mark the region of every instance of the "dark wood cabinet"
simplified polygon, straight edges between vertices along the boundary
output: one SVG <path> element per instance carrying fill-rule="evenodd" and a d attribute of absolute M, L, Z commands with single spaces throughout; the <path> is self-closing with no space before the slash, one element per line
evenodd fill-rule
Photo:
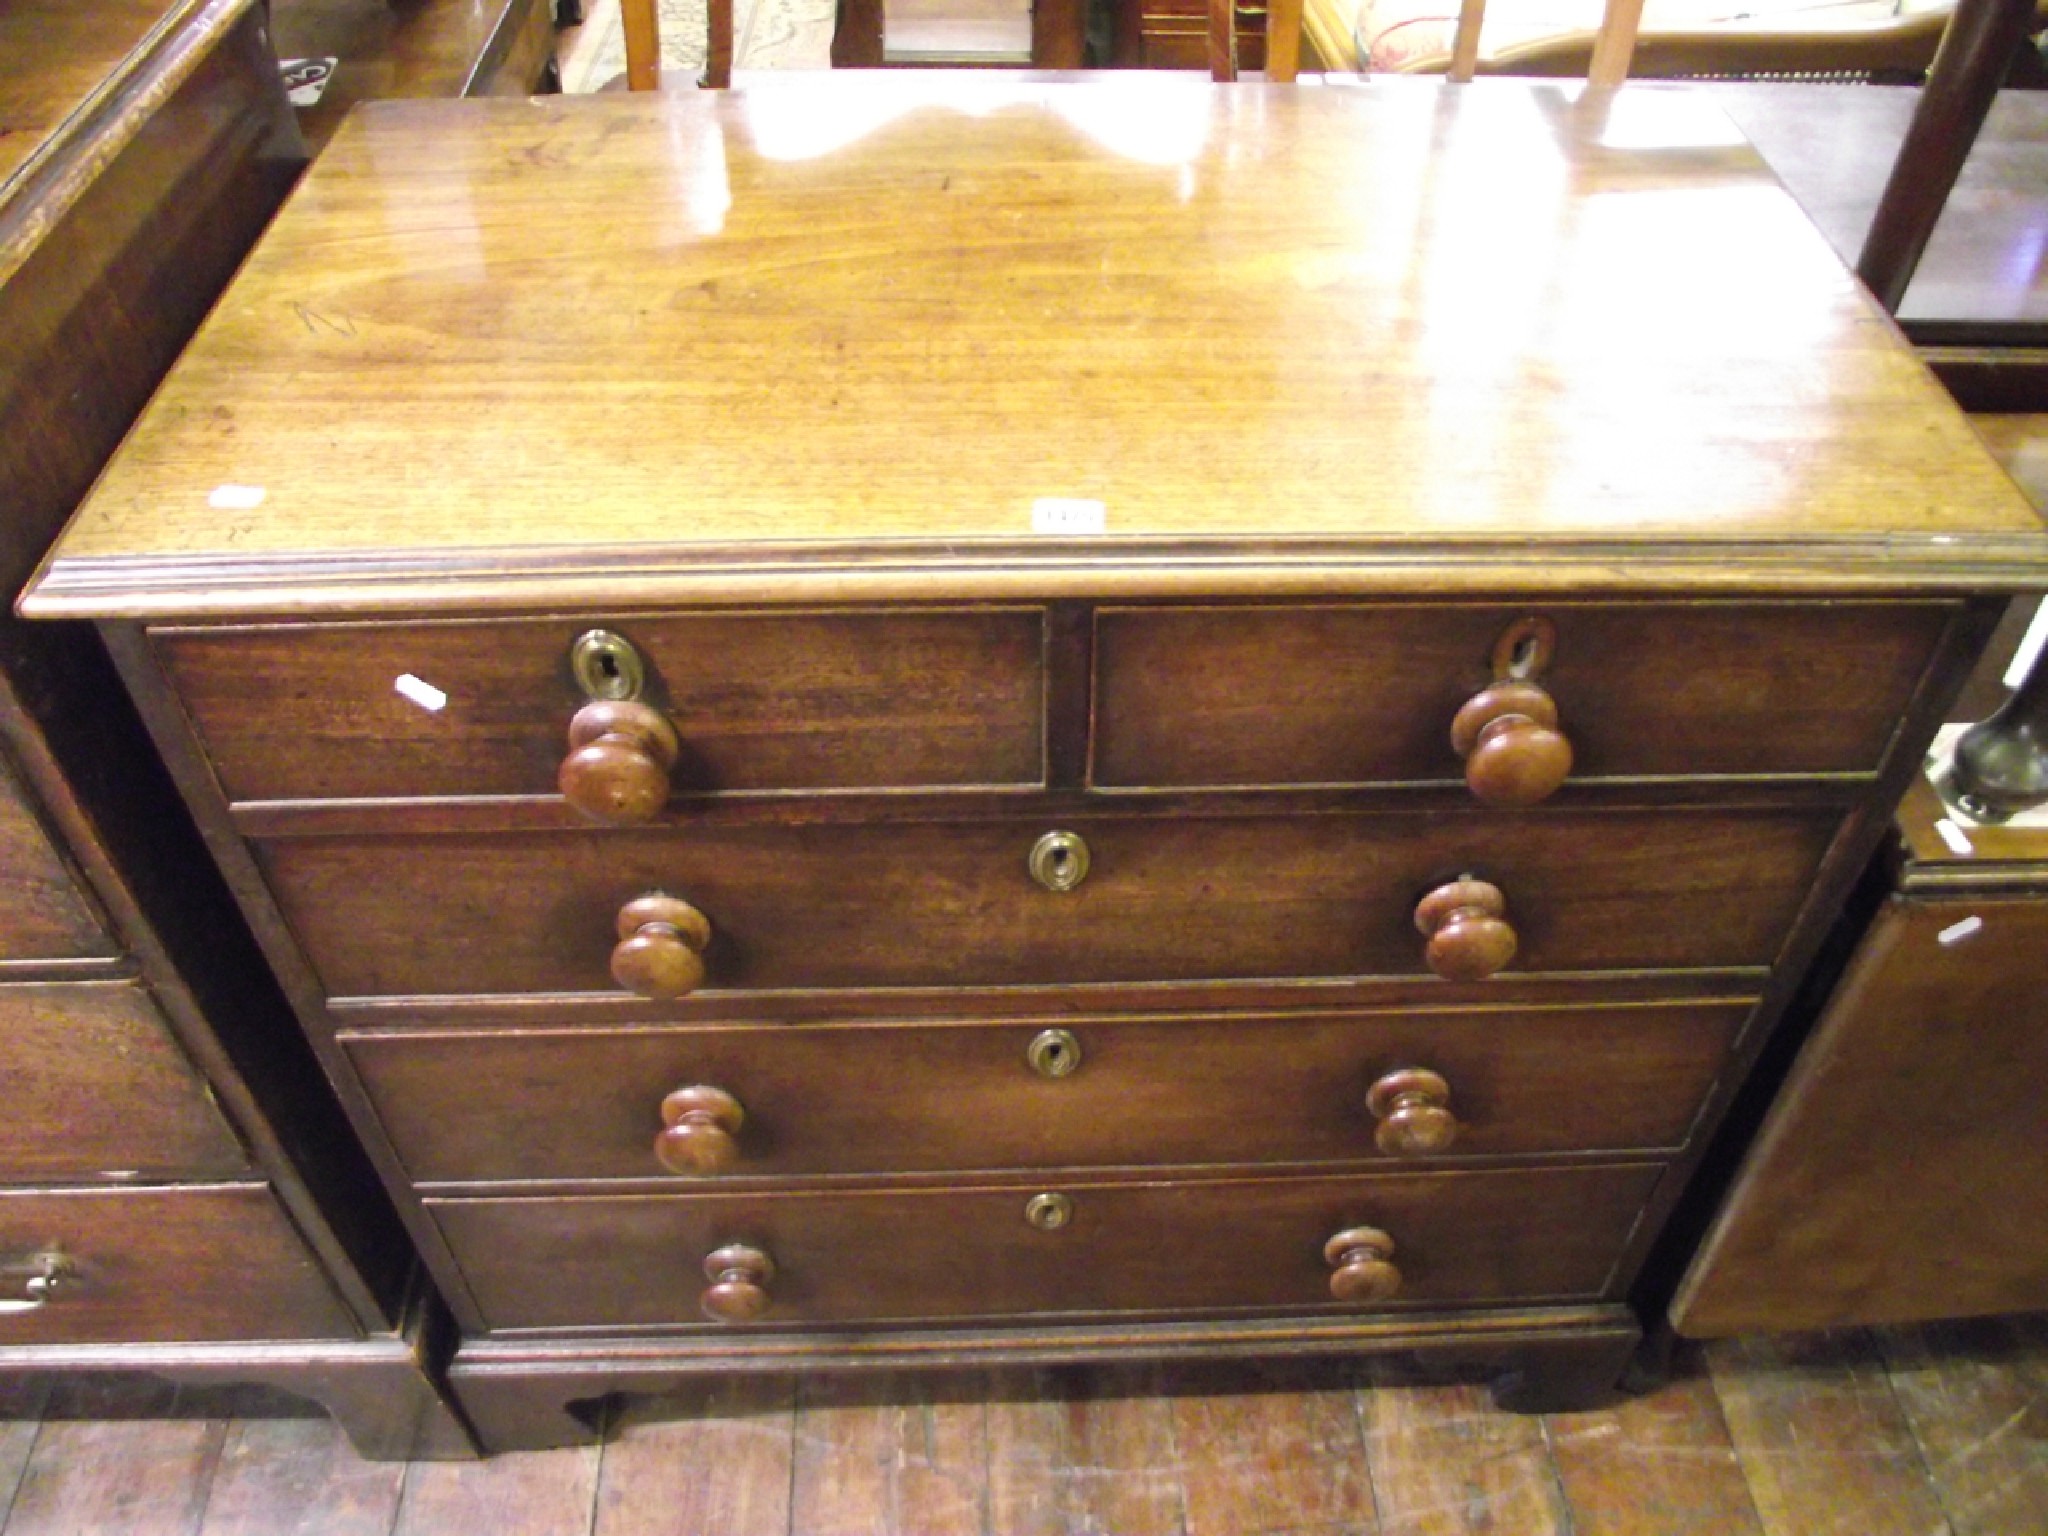
<path fill-rule="evenodd" d="M 404 1233 L 98 641 L 86 625 L 33 626 L 0 618 L 0 1185 L 0 1376 L 142 1370 L 182 1381 L 255 1381 L 323 1402 L 369 1455 L 463 1454 L 469 1439 L 437 1373 L 446 1322 Z M 306 153 L 282 90 L 262 4 L 176 0 L 27 0 L 0 16 L 0 438 L 0 587 L 17 590 L 302 169 Z"/>
<path fill-rule="evenodd" d="M 1676 1330 L 1689 1337 L 1932 1319 L 2039 1309 L 2048 1299 L 2048 1014 L 2042 955 L 2048 952 L 2048 832 L 2022 826 L 1936 829 L 1945 813 L 1924 781 L 1902 807 L 1902 848 L 1886 869 L 1892 888 L 1870 921 L 1774 1102 L 1670 1311 Z"/>
<path fill-rule="evenodd" d="M 575 1405 L 709 1371 L 1403 1350 L 1488 1372 L 1527 1407 L 1611 1386 L 1640 1335 L 1630 1289 L 2010 592 L 2048 578 L 2048 539 L 1966 426 L 1724 119 L 1654 92 L 1617 137 L 1603 95 L 1409 81 L 1296 90 L 1126 80 L 977 84 L 971 114 L 852 72 L 782 90 L 364 109 L 343 128 L 116 458 L 24 601 L 35 617 L 94 619 L 462 1330 L 450 1379 L 490 1447 L 587 1438 Z M 875 125 L 826 145 L 820 123 Z"/>

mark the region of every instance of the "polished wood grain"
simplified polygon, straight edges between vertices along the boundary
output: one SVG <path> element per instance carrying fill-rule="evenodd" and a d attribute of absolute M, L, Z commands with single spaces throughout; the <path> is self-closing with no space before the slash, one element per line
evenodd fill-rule
<path fill-rule="evenodd" d="M 111 958 L 120 953 L 94 903 L 58 853 L 13 772 L 0 759 L 0 957 L 9 960 L 65 959 L 86 957 Z"/>
<path fill-rule="evenodd" d="M 83 6 L 72 0 L 13 0 L 0 15 L 0 185 L 15 177 L 38 152 L 46 149 L 70 116 L 120 75 L 121 69 L 151 36 L 200 8 L 197 4 L 158 0 L 115 0 Z"/>
<path fill-rule="evenodd" d="M 1034 1185 L 900 1193 L 779 1194 L 427 1200 L 492 1328 L 698 1327 L 698 1260 L 741 1236 L 775 1260 L 768 1323 L 936 1318 L 1330 1306 L 1323 1242 L 1368 1215 L 1398 1240 L 1404 1277 L 1398 1304 L 1598 1296 L 1658 1169 L 1625 1165 L 1589 1169 L 1327 1179 L 1118 1184 L 1073 1178 L 1055 1186 L 1073 1200 L 1072 1219 L 1056 1231 L 1040 1231 L 1024 1219 Z"/>
<path fill-rule="evenodd" d="M 1382 1129 L 1367 1100 L 1395 1068 L 1431 1067 L 1452 1085 L 1458 1156 L 1679 1147 L 1750 1007 L 1731 1005 L 1210 1017 L 1203 1020 L 1066 1019 L 1081 1059 L 1069 1076 L 1047 1079 L 1030 1070 L 1026 1050 L 1044 1025 L 697 1028 L 352 1036 L 346 1047 L 410 1176 L 423 1183 L 661 1177 L 654 1145 L 672 1089 L 711 1083 L 746 1107 L 724 1175 L 747 1177 L 1045 1167 L 1379 1160 Z"/>
<path fill-rule="evenodd" d="M 17 1344 L 135 1340 L 284 1339 L 354 1335 L 355 1330 L 326 1278 L 290 1227 L 269 1191 L 260 1185 L 186 1185 L 122 1190 L 26 1191 L 0 1193 L 0 1261 L 7 1268 L 7 1297 L 16 1299 L 26 1257 L 55 1248 L 76 1262 L 78 1277 L 37 1310 L 0 1318 L 0 1335 Z"/>
<path fill-rule="evenodd" d="M 0 1181 L 32 1183 L 61 1179 L 114 1180 L 215 1177 L 243 1172 L 250 1164 L 246 1153 L 146 991 L 131 981 L 0 985 L 0 1038 L 6 1041 L 6 1092 L 0 1120 Z"/>
<path fill-rule="evenodd" d="M 484 837 L 288 839 L 259 846 L 278 901 L 330 995 L 347 996 L 593 991 L 617 986 L 608 969 L 621 902 L 656 890 L 688 901 L 711 920 L 707 990 L 948 986 L 1423 973 L 1425 942 L 1413 923 L 1414 902 L 1447 875 L 1481 872 L 1508 894 L 1520 942 L 1514 968 L 1526 972 L 1769 965 L 1838 826 L 1832 812 L 1483 813 L 1464 816 L 1075 818 L 1093 853 L 1090 875 L 1076 890 L 1054 895 L 1030 880 L 1025 855 L 1045 823 L 888 823 Z"/>
<path fill-rule="evenodd" d="M 1934 605 L 1577 604 L 1546 602 L 1531 609 L 1429 605 L 1106 608 L 1096 618 L 1097 729 L 1093 780 L 1101 785 L 1240 785 L 1455 778 L 1466 772 L 1450 736 L 1461 707 L 1495 677 L 1490 658 L 1498 639 L 1529 611 L 1551 620 L 1557 635 L 1540 676 L 1572 745 L 1572 778 L 1869 771 L 1886 750 L 1897 712 L 1940 638 L 1944 610 Z"/>
<path fill-rule="evenodd" d="M 2022 583 L 2048 558 L 2048 537 L 1724 118 L 1686 96 L 1631 97 L 1627 150 L 1608 146 L 1610 100 L 1520 86 L 1228 90 L 1173 78 L 971 87 L 977 126 L 963 139 L 944 76 L 879 82 L 838 74 L 794 85 L 556 104 L 396 103 L 371 107 L 337 141 L 69 532 L 27 607 L 43 615 L 549 602 L 589 597 L 630 565 L 641 597 L 875 591 L 889 596 L 1286 586 L 1285 566 L 1325 589 L 1635 588 L 1677 578 L 1727 587 Z M 1104 503 L 1111 542 L 1031 534 L 1038 500 L 1079 496 Z M 805 250 L 801 285 L 770 278 L 821 220 L 843 220 L 838 256 Z M 768 390 L 791 410 L 769 453 L 741 426 Z M 220 484 L 262 487 L 261 516 L 208 505 Z M 1600 327 L 1496 326 L 1494 317 L 1584 312 Z M 1484 333 L 1495 366 L 1444 370 Z M 1035 201 L 1030 182 L 1046 164 L 1069 190 Z M 509 301 L 491 285 L 507 261 L 527 276 Z M 342 478 L 311 469 L 338 451 L 362 471 Z M 1382 179 L 1369 166 L 1407 158 L 1422 174 Z M 507 454 L 503 443 L 546 441 L 547 455 Z"/>
<path fill-rule="evenodd" d="M 2038 958 L 2048 937 L 2048 909 L 2037 898 L 1967 898 L 1949 901 L 1896 901 L 1880 914 L 1804 1049 L 1672 1308 L 1673 1321 L 1690 1337 L 1714 1337 L 1748 1330 L 1959 1316 L 2028 1307 L 2048 1282 L 2048 1250 L 2031 1235 L 2048 1229 L 2048 1176 L 2035 1086 L 2048 1069 Z"/>
<path fill-rule="evenodd" d="M 702 613 L 659 617 L 629 614 L 507 623 L 164 630 L 153 637 L 232 799 L 553 793 L 567 725 L 584 698 L 571 679 L 568 656 L 578 634 L 605 627 L 633 644 L 646 669 L 646 695 L 671 723 L 682 746 L 674 787 L 692 792 L 1038 782 L 1041 778 L 1041 624 L 1032 609 L 971 612 Z M 393 689 L 409 673 L 448 696 L 443 709 L 427 711 Z"/>

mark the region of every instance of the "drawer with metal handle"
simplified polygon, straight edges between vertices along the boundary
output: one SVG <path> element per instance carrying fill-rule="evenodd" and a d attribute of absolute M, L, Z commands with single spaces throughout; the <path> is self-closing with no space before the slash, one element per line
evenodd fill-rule
<path fill-rule="evenodd" d="M 244 1184 L 100 1190 L 0 1192 L 0 1345 L 17 1344 L 351 1338 L 359 1331 L 266 1185 Z"/>

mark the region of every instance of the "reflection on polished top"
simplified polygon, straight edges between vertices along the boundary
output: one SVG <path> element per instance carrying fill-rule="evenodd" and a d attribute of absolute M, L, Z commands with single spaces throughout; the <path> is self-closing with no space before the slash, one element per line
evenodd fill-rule
<path fill-rule="evenodd" d="M 1521 82 L 1236 86 L 1144 73 L 1057 85 L 902 72 L 794 78 L 731 93 L 382 105 L 352 119 L 286 209 L 66 535 L 30 612 L 123 614 L 599 599 L 630 571 L 638 595 L 758 597 L 1172 591 L 1595 589 L 1650 585 L 1803 588 L 2023 585 L 2048 576 L 2048 550 L 2033 516 L 1905 346 L 1717 109 L 1681 91 Z"/>

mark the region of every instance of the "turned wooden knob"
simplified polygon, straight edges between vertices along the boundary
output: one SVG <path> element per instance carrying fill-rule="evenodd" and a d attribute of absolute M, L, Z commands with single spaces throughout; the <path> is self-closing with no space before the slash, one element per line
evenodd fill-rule
<path fill-rule="evenodd" d="M 1497 681 L 1471 698 L 1458 710 L 1451 727 L 1452 746 L 1465 761 L 1467 785 L 1476 798 L 1489 805 L 1528 806 L 1546 799 L 1564 782 L 1572 767 L 1573 753 L 1569 740 L 1557 729 L 1558 715 L 1554 700 L 1540 685 L 1519 678 Z"/>
<path fill-rule="evenodd" d="M 687 995 L 704 982 L 705 968 L 701 955 L 711 938 L 709 919 L 686 901 L 655 892 L 626 902 L 616 918 L 619 941 L 611 955 L 611 973 L 620 986 L 650 1000 L 669 1000 Z"/>
<path fill-rule="evenodd" d="M 1426 937 L 1425 960 L 1432 972 L 1445 979 L 1456 981 L 1480 980 L 1504 969 L 1517 951 L 1517 935 L 1505 918 L 1505 897 L 1498 887 L 1484 880 L 1462 877 L 1438 887 L 1424 896 L 1415 909 L 1416 928 Z"/>
<path fill-rule="evenodd" d="M 1447 1151 L 1456 1141 L 1461 1128 L 1449 1107 L 1450 1087 L 1439 1074 L 1425 1069 L 1401 1069 L 1382 1076 L 1369 1089 L 1366 1102 L 1369 1113 L 1379 1122 L 1374 1137 L 1379 1150 L 1390 1155 L 1429 1155 Z"/>
<path fill-rule="evenodd" d="M 737 1162 L 739 1154 L 737 1136 L 745 1120 L 744 1109 L 733 1096 L 711 1085 L 691 1085 L 668 1093 L 661 1106 L 664 1127 L 654 1142 L 655 1157 L 670 1172 L 685 1176 L 723 1173 Z"/>
<path fill-rule="evenodd" d="M 558 784 L 562 795 L 584 816 L 608 824 L 638 824 L 654 819 L 670 795 L 669 772 L 680 750 L 676 733 L 666 717 L 646 704 L 629 700 L 598 700 L 585 704 L 573 717 L 568 730 L 569 752 L 559 769 Z"/>
<path fill-rule="evenodd" d="M 1390 1260 L 1396 1248 L 1393 1239 L 1385 1232 L 1368 1226 L 1339 1231 L 1325 1243 L 1324 1258 L 1333 1271 L 1329 1282 L 1332 1295 L 1340 1302 L 1371 1304 L 1391 1299 L 1399 1290 L 1402 1278 L 1399 1269 Z"/>
<path fill-rule="evenodd" d="M 703 1313 L 715 1322 L 744 1323 L 759 1317 L 769 1307 L 770 1299 L 766 1286 L 775 1274 L 775 1266 L 767 1253 L 749 1246 L 736 1244 L 719 1248 L 706 1257 L 702 1268 L 711 1283 L 699 1297 Z"/>

